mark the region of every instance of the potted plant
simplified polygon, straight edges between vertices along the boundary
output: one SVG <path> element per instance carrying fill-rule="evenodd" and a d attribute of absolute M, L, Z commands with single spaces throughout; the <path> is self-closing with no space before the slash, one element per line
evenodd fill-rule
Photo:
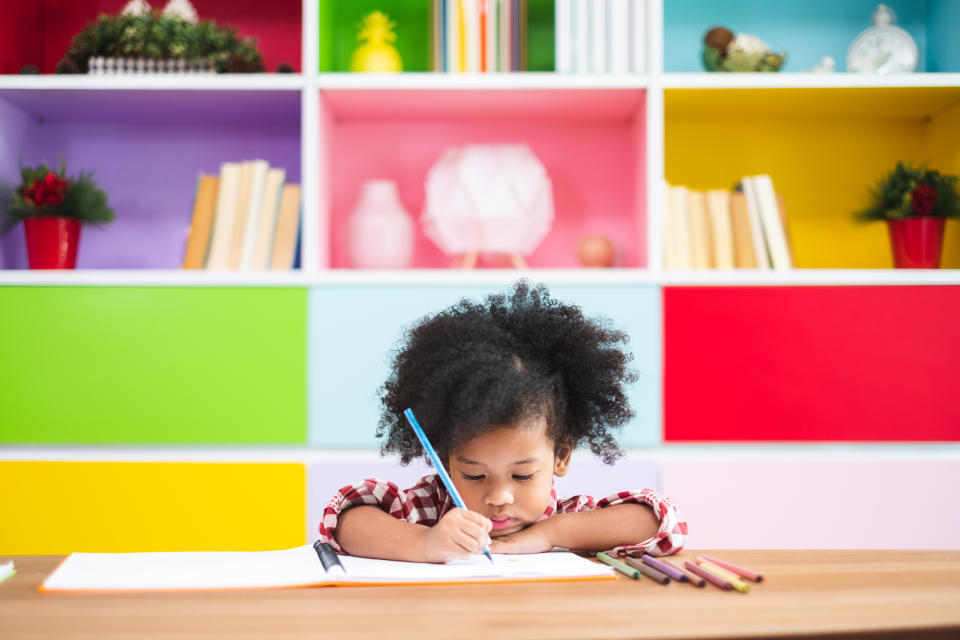
<path fill-rule="evenodd" d="M 71 177 L 66 176 L 66 162 L 62 160 L 59 169 L 54 171 L 44 163 L 34 168 L 21 166 L 21 184 L 13 191 L 10 203 L 7 207 L 3 233 L 9 232 L 19 221 L 24 223 L 30 269 L 75 269 L 81 224 L 103 225 L 112 221 L 116 214 L 108 205 L 106 195 L 93 181 L 91 172 L 83 172 Z"/>
<path fill-rule="evenodd" d="M 899 161 L 896 168 L 883 178 L 871 192 L 868 206 L 854 214 L 856 219 L 864 222 L 882 220 L 887 222 L 893 255 L 894 266 L 898 268 L 939 268 L 945 222 L 946 218 L 960 216 L 960 195 L 957 191 L 957 176 L 945 175 L 925 167 L 914 167 Z"/>

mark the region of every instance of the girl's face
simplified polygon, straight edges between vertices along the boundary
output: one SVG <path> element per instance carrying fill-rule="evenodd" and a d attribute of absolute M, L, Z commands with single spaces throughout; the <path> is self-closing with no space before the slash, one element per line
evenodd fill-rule
<path fill-rule="evenodd" d="M 467 442 L 453 451 L 449 460 L 450 474 L 468 509 L 479 513 L 490 519 L 494 525 L 489 535 L 495 537 L 515 533 L 536 521 L 545 511 L 551 500 L 553 477 L 565 475 L 572 450 L 566 447 L 556 456 L 553 441 L 547 436 L 545 419 L 541 417 L 490 431 Z"/>

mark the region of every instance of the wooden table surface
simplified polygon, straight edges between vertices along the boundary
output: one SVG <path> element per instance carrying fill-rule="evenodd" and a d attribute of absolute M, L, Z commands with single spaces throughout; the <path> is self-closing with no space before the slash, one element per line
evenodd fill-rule
<path fill-rule="evenodd" d="M 409 638 L 676 638 L 849 637 L 850 632 L 876 638 L 890 638 L 906 630 L 911 638 L 960 638 L 960 551 L 723 551 L 707 552 L 762 572 L 766 579 L 746 594 L 673 582 L 665 587 L 648 579 L 601 582 L 529 583 L 483 585 L 380 587 L 337 587 L 211 592 L 144 593 L 40 593 L 36 588 L 63 558 L 59 556 L 0 556 L 0 563 L 14 559 L 18 574 L 0 584 L 0 638 L 86 637 L 97 638 L 163 637 L 235 638 L 296 637 L 404 639 Z M 678 558 L 691 560 L 698 551 L 684 551 Z"/>

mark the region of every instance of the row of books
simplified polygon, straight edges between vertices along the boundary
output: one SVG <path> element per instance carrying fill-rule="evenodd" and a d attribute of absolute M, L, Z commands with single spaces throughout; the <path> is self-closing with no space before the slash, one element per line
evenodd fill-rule
<path fill-rule="evenodd" d="M 586 73 L 595 74 L 646 73 L 646 0 L 555 0 L 555 70 L 561 73 Z"/>
<path fill-rule="evenodd" d="M 527 13 L 526 0 L 433 0 L 432 11 L 432 34 L 433 70 L 457 73 L 476 73 L 520 71 L 526 69 L 526 27 Z"/>
<path fill-rule="evenodd" d="M 737 268 L 787 270 L 795 266 L 790 244 L 783 198 L 775 192 L 772 179 L 768 174 L 742 178 L 734 191 L 716 190 L 700 191 L 681 186 L 666 184 L 666 191 L 663 231 L 664 237 L 664 265 L 666 269 L 732 269 Z"/>
<path fill-rule="evenodd" d="M 182 268 L 195 269 L 261 271 L 293 268 L 296 262 L 301 212 L 301 189 L 299 184 L 286 183 L 286 171 L 281 168 L 273 168 L 264 160 L 221 163 L 219 175 L 201 174 L 198 179 L 193 211 Z"/>

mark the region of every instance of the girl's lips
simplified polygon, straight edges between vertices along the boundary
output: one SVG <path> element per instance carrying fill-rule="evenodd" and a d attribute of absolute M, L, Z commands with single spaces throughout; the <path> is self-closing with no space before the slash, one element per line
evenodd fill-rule
<path fill-rule="evenodd" d="M 498 519 L 492 518 L 491 520 L 493 529 L 496 530 L 504 529 L 513 526 L 517 522 L 516 518 L 509 518 Z"/>

